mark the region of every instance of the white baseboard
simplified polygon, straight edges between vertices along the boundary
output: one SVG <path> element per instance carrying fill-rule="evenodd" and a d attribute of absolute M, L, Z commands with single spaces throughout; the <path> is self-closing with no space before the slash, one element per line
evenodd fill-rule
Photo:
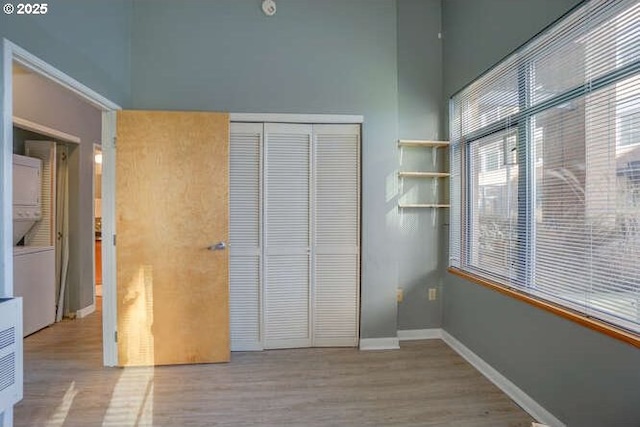
<path fill-rule="evenodd" d="M 82 318 L 87 316 L 94 312 L 95 312 L 96 308 L 95 303 L 88 306 L 86 307 L 77 311 L 76 312 L 76 318 Z"/>
<path fill-rule="evenodd" d="M 313 341 L 313 347 L 349 347 L 353 348 L 358 346 L 359 341 L 357 337 L 337 338 L 321 338 L 315 337 Z"/>
<path fill-rule="evenodd" d="M 256 341 L 250 341 L 232 341 L 229 349 L 233 352 L 240 351 L 263 351 L 264 349 L 260 342 Z"/>
<path fill-rule="evenodd" d="M 442 339 L 447 344 L 488 379 L 499 388 L 521 407 L 534 418 L 540 422 L 553 427 L 564 427 L 565 425 L 537 402 L 491 366 L 454 337 L 445 331 L 442 331 Z"/>
<path fill-rule="evenodd" d="M 388 338 L 368 338 L 360 339 L 359 348 L 361 350 L 367 351 L 370 350 L 392 350 L 399 349 L 399 341 L 397 337 L 390 337 Z"/>
<path fill-rule="evenodd" d="M 442 329 L 438 328 L 434 328 L 432 329 L 425 329 L 403 330 L 398 330 L 398 337 L 399 341 L 425 340 L 430 339 L 442 339 Z"/>

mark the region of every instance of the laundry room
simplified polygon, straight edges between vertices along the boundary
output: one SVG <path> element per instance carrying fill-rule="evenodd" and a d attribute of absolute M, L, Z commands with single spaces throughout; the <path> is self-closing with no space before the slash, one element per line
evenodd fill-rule
<path fill-rule="evenodd" d="M 95 207 L 100 205 L 94 199 L 94 177 L 99 176 L 95 171 L 100 167 L 95 161 L 94 145 L 100 141 L 100 112 L 71 93 L 60 88 L 18 64 L 13 65 L 13 101 L 14 107 L 13 128 L 13 222 L 14 268 L 14 294 L 23 298 L 23 333 L 25 337 L 66 318 L 84 317 L 96 310 L 96 259 L 95 228 L 99 229 L 100 219 Z"/>

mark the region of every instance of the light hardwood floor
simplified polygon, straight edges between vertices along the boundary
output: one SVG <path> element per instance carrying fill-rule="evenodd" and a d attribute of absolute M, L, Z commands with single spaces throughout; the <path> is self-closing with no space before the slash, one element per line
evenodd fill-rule
<path fill-rule="evenodd" d="M 440 340 L 402 343 L 402 350 L 361 352 L 355 349 L 309 349 L 281 350 L 251 353 L 234 353 L 230 364 L 118 369 L 101 367 L 101 321 L 98 313 L 73 321 L 65 321 L 25 339 L 25 382 L 24 400 L 16 406 L 14 416 L 16 426 L 287 426 L 529 426 L 532 420 L 527 414 Z"/>

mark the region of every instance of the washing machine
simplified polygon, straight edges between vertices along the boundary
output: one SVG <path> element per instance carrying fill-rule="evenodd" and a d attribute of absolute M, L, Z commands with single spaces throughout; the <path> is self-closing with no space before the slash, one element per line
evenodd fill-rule
<path fill-rule="evenodd" d="M 14 296 L 23 297 L 23 335 L 27 336 L 55 322 L 56 299 L 55 292 L 55 248 L 51 246 L 15 246 L 14 251 Z"/>

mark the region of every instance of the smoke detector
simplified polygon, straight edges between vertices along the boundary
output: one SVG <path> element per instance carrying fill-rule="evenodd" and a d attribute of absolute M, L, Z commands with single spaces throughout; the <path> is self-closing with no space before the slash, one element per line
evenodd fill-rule
<path fill-rule="evenodd" d="M 262 5 L 262 9 L 266 16 L 271 16 L 275 15 L 276 11 L 276 4 L 274 0 L 263 0 Z"/>

